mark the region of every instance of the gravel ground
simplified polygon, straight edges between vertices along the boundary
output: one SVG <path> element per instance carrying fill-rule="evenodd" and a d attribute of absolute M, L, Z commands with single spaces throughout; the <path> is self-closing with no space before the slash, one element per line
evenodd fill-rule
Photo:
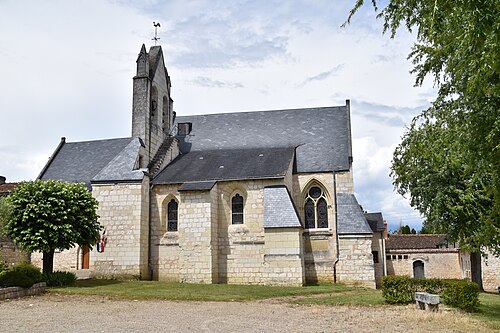
<path fill-rule="evenodd" d="M 191 302 L 118 300 L 101 297 L 46 295 L 37 297 L 0 301 L 0 332 L 175 332 L 366 332 L 491 332 L 480 323 L 463 316 L 456 312 L 443 311 L 435 314 L 416 310 L 412 307 L 366 307 L 303 305 L 297 305 L 280 302 L 275 300 L 250 302 Z"/>

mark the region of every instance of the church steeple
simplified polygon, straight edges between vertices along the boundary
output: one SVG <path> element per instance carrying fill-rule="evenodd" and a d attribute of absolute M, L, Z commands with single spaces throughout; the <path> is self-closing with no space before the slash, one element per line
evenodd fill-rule
<path fill-rule="evenodd" d="M 137 65 L 137 69 L 136 76 L 139 77 L 148 76 L 149 74 L 149 57 L 144 44 L 143 43 L 140 52 L 136 61 Z"/>
<path fill-rule="evenodd" d="M 144 156 L 144 161 L 146 165 L 152 160 L 161 145 L 167 137 L 172 124 L 173 119 L 172 100 L 170 96 L 170 78 L 164 63 L 163 53 L 160 46 L 152 46 L 148 53 L 144 44 L 143 44 L 136 60 L 137 66 L 136 74 L 133 79 L 133 99 L 132 122 L 132 136 L 141 138 L 145 145 L 146 156 Z"/>

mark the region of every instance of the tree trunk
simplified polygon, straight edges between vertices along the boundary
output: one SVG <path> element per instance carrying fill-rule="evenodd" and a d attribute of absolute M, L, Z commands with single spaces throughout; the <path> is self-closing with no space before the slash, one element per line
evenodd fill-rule
<path fill-rule="evenodd" d="M 51 252 L 43 252 L 43 272 L 44 274 L 53 272 L 53 267 L 54 251 L 49 251 Z"/>
<path fill-rule="evenodd" d="M 473 252 L 475 253 L 471 253 L 470 257 L 471 261 L 471 280 L 479 285 L 480 290 L 484 292 L 482 281 L 482 268 L 481 266 L 482 262 L 481 257 L 481 253 L 479 252 Z"/>

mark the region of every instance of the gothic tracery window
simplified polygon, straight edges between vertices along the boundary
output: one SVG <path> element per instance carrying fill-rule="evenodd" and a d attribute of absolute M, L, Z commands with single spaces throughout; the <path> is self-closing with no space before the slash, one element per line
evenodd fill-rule
<path fill-rule="evenodd" d="M 325 195 L 321 188 L 314 186 L 309 189 L 309 190 L 306 196 L 305 201 L 304 209 L 305 217 L 305 229 L 322 228 L 328 228 L 328 209 Z"/>
<path fill-rule="evenodd" d="M 167 208 L 167 231 L 178 231 L 178 205 L 177 200 L 173 199 L 168 203 Z"/>
<path fill-rule="evenodd" d="M 231 203 L 232 211 L 232 224 L 243 224 L 243 198 L 241 195 L 237 194 L 232 197 Z"/>

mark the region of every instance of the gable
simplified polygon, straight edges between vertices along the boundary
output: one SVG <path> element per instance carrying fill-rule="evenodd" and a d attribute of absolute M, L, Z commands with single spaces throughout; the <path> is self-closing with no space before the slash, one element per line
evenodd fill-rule
<path fill-rule="evenodd" d="M 238 149 L 283 147 L 292 146 L 296 147 L 296 161 L 295 172 L 326 172 L 346 170 L 350 170 L 351 156 L 349 117 L 349 111 L 347 106 L 284 110 L 229 113 L 178 117 L 175 123 L 192 123 L 192 131 L 187 135 L 176 136 L 180 143 L 180 151 L 185 154 L 189 152 L 222 149 Z"/>

